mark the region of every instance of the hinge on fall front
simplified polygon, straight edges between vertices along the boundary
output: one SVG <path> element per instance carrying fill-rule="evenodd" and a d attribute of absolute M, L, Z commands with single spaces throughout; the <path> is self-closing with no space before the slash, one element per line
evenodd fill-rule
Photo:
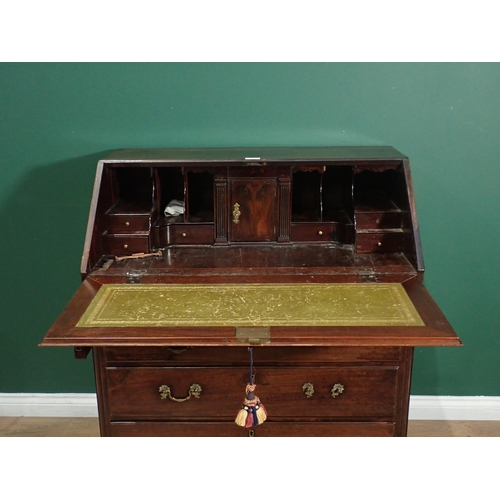
<path fill-rule="evenodd" d="M 270 327 L 237 327 L 235 333 L 236 340 L 238 343 L 253 344 L 263 344 L 271 342 L 271 336 Z"/>

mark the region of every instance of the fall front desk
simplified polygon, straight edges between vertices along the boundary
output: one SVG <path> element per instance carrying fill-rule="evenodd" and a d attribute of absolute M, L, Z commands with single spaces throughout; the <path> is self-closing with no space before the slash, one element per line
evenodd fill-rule
<path fill-rule="evenodd" d="M 107 436 L 406 436 L 413 346 L 458 346 L 461 342 L 423 285 L 424 268 L 408 158 L 390 147 L 327 147 L 323 148 L 260 148 L 121 150 L 98 163 L 81 268 L 83 283 L 43 340 L 41 346 L 73 346 L 78 359 L 93 351 L 101 435 Z M 259 397 L 268 418 L 234 422 L 242 410 L 248 411 Z"/>

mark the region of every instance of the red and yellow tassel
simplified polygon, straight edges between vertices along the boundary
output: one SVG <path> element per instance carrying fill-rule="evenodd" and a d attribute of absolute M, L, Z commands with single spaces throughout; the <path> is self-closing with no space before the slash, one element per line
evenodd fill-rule
<path fill-rule="evenodd" d="M 238 425 L 247 428 L 253 427 L 263 423 L 267 418 L 267 412 L 260 400 L 254 393 L 256 386 L 250 383 L 246 387 L 246 397 L 240 410 L 237 415 L 235 422 Z"/>

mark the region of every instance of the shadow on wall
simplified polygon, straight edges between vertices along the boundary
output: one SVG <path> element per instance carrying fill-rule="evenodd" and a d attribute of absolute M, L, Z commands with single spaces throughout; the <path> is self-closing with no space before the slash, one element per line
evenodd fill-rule
<path fill-rule="evenodd" d="M 3 276 L 1 281 L 2 313 L 0 317 L 0 392 L 95 392 L 91 362 L 75 362 L 71 349 L 44 349 L 37 347 L 46 332 L 62 311 L 80 283 L 79 270 L 96 167 L 98 160 L 108 155 L 107 150 L 94 154 L 40 166 L 29 170 L 1 205 L 2 237 L 0 241 L 0 252 L 3 264 Z"/>

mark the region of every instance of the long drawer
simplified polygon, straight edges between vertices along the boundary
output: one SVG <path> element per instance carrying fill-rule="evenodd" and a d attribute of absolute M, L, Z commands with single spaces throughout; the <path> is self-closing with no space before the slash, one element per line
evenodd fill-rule
<path fill-rule="evenodd" d="M 132 422 L 113 422 L 110 427 L 110 435 L 118 437 L 162 437 L 186 436 L 195 437 L 292 437 L 296 436 L 305 437 L 341 436 L 360 437 L 390 437 L 395 435 L 395 424 L 391 422 L 376 422 L 372 423 L 360 422 L 339 422 L 331 423 L 319 422 L 275 423 L 266 421 L 264 424 L 251 429 L 240 427 L 233 423 L 174 422 L 170 423 L 160 422 Z"/>
<path fill-rule="evenodd" d="M 247 366 L 249 361 L 248 347 L 232 347 L 108 347 L 102 350 L 103 358 L 108 365 L 123 366 L 128 365 L 145 366 L 161 365 L 167 362 L 169 366 L 209 366 L 234 365 Z M 253 348 L 255 365 L 273 364 L 271 365 L 343 363 L 389 363 L 398 362 L 401 358 L 401 348 L 389 346 L 373 347 L 287 347 L 257 346 Z"/>
<path fill-rule="evenodd" d="M 109 416 L 111 420 L 172 419 L 208 420 L 233 419 L 239 410 L 244 397 L 248 373 L 239 367 L 147 367 L 108 367 L 105 371 L 106 394 L 109 406 Z M 361 418 L 394 420 L 396 405 L 397 366 L 373 367 L 369 366 L 337 367 L 283 367 L 279 368 L 262 367 L 258 370 L 256 392 L 267 409 L 270 419 L 292 420 L 302 418 Z M 199 385 L 199 394 L 191 389 Z M 180 403 L 172 399 L 186 400 Z"/>

